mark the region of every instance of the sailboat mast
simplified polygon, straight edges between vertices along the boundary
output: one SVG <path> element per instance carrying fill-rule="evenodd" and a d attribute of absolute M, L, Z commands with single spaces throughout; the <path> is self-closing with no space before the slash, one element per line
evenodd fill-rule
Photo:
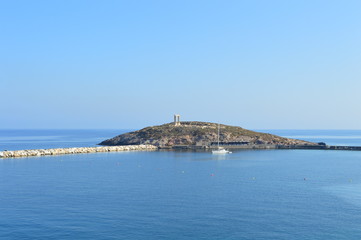
<path fill-rule="evenodd" d="M 220 130 L 220 124 L 218 124 L 218 147 L 219 149 L 219 144 Z"/>

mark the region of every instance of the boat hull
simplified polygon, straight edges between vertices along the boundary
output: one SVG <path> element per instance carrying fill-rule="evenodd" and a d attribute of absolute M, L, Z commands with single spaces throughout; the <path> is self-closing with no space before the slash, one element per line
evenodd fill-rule
<path fill-rule="evenodd" d="M 212 150 L 212 154 L 230 154 L 231 152 L 227 150 L 223 149 L 218 149 L 220 150 Z"/>

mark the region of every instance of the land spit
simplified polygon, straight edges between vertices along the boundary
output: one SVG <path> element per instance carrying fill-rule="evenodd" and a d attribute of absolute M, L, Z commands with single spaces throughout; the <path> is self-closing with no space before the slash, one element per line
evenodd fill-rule
<path fill-rule="evenodd" d="M 39 156 L 56 155 L 73 154 L 90 153 L 107 152 L 111 152 L 134 151 L 153 151 L 158 149 L 158 147 L 151 145 L 130 145 L 128 146 L 117 146 L 95 147 L 90 147 L 68 148 L 44 149 L 25 150 L 5 151 L 0 151 L 0 158 L 5 158 L 26 157 Z"/>

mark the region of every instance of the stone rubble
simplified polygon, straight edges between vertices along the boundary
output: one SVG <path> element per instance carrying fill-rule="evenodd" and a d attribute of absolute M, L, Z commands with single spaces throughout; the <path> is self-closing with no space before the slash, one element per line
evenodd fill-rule
<path fill-rule="evenodd" d="M 94 147 L 67 148 L 46 149 L 26 150 L 4 151 L 0 151 L 0 158 L 10 158 L 21 157 L 42 156 L 53 155 L 74 154 L 87 153 L 110 152 L 133 151 L 150 151 L 157 150 L 159 147 L 152 145 L 128 145 L 126 146 L 116 146 Z"/>

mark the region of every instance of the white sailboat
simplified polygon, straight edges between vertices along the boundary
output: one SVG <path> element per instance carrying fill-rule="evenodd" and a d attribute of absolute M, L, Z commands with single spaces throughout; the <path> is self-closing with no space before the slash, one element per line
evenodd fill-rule
<path fill-rule="evenodd" d="M 227 150 L 222 147 L 219 146 L 220 129 L 220 124 L 218 124 L 218 141 L 217 148 L 216 150 L 212 150 L 212 154 L 226 154 L 233 153 Z"/>

